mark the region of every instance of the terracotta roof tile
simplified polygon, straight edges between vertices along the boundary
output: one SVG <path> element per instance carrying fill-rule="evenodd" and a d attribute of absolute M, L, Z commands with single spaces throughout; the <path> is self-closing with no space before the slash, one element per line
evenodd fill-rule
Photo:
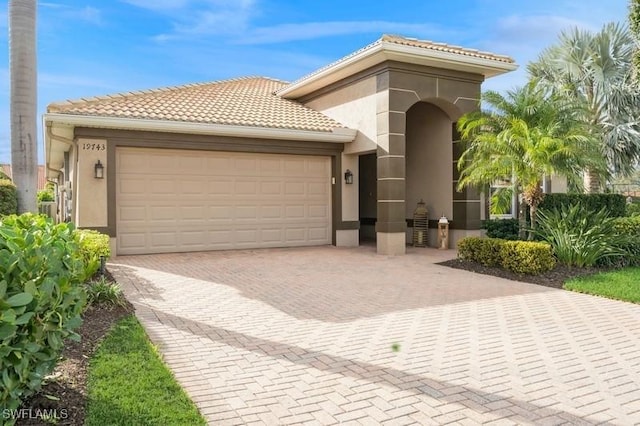
<path fill-rule="evenodd" d="M 51 113 L 173 121 L 227 125 L 233 125 L 328 132 L 335 128 L 341 128 L 345 126 L 319 112 L 309 108 L 297 102 L 277 96 L 273 93 L 289 83 L 262 77 L 247 77 L 229 80 L 126 93 L 49 104 L 47 111 Z"/>
<path fill-rule="evenodd" d="M 44 165 L 38 165 L 38 173 L 37 190 L 39 191 L 45 189 L 47 182 Z M 0 164 L 0 170 L 12 180 L 12 169 L 11 164 Z"/>
<path fill-rule="evenodd" d="M 490 52 L 481 51 L 448 44 L 412 38 L 408 38 L 395 35 L 383 35 L 379 41 L 384 42 L 388 42 L 397 44 L 422 48 L 430 50 L 452 53 L 467 56 L 507 63 L 515 63 L 514 59 L 508 56 L 495 54 Z"/>
<path fill-rule="evenodd" d="M 302 77 L 290 84 L 291 86 L 308 79 L 312 77 L 349 60 L 368 50 L 385 42 L 396 44 L 422 48 L 426 50 L 445 52 L 483 59 L 487 59 L 510 64 L 514 64 L 515 60 L 508 56 L 500 55 L 443 43 L 404 37 L 396 35 L 384 34 L 381 38 L 372 43 L 357 50 Z"/>

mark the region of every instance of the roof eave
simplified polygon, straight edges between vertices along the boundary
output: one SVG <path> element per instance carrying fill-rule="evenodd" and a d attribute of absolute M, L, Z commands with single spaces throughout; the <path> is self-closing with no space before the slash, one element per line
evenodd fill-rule
<path fill-rule="evenodd" d="M 43 118 L 44 140 L 47 170 L 47 175 L 52 177 L 62 167 L 60 158 L 52 159 L 52 152 L 57 152 L 56 157 L 60 157 L 61 153 L 69 150 L 71 144 L 49 136 L 50 126 L 73 130 L 76 127 L 84 127 L 177 133 L 195 134 L 220 136 L 304 141 L 309 142 L 350 143 L 355 139 L 357 130 L 346 128 L 335 128 L 330 131 L 319 131 L 228 125 L 182 122 L 173 121 L 78 115 L 59 113 L 44 113 Z"/>
<path fill-rule="evenodd" d="M 239 137 L 252 137 L 256 138 L 343 143 L 352 142 L 356 135 L 356 130 L 345 128 L 334 128 L 330 131 L 320 131 L 233 125 L 171 121 L 167 120 L 156 120 L 98 116 L 77 115 L 61 113 L 45 113 L 43 119 L 45 124 L 49 122 L 75 126 L 147 131 L 198 134 Z"/>
<path fill-rule="evenodd" d="M 466 72 L 482 75 L 486 79 L 518 69 L 517 63 L 435 50 L 427 50 L 421 47 L 403 45 L 386 41 L 382 41 L 374 44 L 355 55 L 310 75 L 283 88 L 276 92 L 280 96 L 290 99 L 296 99 L 320 89 L 349 76 L 386 61 L 391 60 Z"/>

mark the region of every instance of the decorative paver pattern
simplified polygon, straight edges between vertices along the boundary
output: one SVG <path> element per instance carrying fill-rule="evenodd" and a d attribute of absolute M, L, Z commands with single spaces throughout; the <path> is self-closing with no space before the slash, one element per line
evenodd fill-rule
<path fill-rule="evenodd" d="M 378 256 L 371 247 L 353 248 L 317 247 L 309 248 L 118 257 L 108 266 L 136 307 L 136 313 L 182 385 L 211 424 L 393 424 L 550 424 L 640 424 L 640 306 L 455 270 L 434 264 L 453 253 L 428 249 L 410 249 L 405 257 Z"/>

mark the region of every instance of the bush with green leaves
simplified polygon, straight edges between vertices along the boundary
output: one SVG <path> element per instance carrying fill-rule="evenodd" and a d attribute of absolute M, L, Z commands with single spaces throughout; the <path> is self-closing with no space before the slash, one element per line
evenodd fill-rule
<path fill-rule="evenodd" d="M 465 260 L 470 260 L 489 267 L 496 267 L 501 265 L 500 248 L 502 244 L 505 240 L 490 238 L 472 237 L 468 237 L 463 239 L 459 240 L 457 247 L 458 251 L 458 257 Z"/>
<path fill-rule="evenodd" d="M 62 351 L 64 338 L 80 339 L 74 331 L 81 323 L 80 315 L 86 303 L 86 293 L 82 284 L 86 276 L 74 233 L 73 224 L 55 224 L 44 216 L 26 214 L 19 216 L 8 216 L 0 219 L 0 381 L 0 409 L 16 409 L 22 400 L 39 389 L 45 376 L 52 371 Z"/>
<path fill-rule="evenodd" d="M 102 277 L 96 280 L 88 282 L 86 286 L 87 292 L 87 300 L 89 305 L 124 306 L 125 302 L 124 296 L 121 288 L 117 283 L 110 281 L 104 277 Z"/>
<path fill-rule="evenodd" d="M 16 187 L 11 180 L 4 179 L 0 179 L 0 216 L 16 214 L 17 210 L 17 191 Z"/>
<path fill-rule="evenodd" d="M 496 238 L 508 240 L 519 240 L 519 223 L 518 219 L 491 219 L 483 222 L 483 226 L 486 230 L 487 237 L 492 238 Z"/>
<path fill-rule="evenodd" d="M 625 251 L 625 255 L 621 257 L 608 258 L 602 259 L 598 262 L 598 266 L 617 267 L 636 266 L 640 266 L 640 215 L 635 216 L 618 218 L 614 218 L 614 229 L 617 234 L 624 236 L 620 247 Z"/>
<path fill-rule="evenodd" d="M 85 262 L 87 275 L 89 277 L 93 276 L 98 270 L 100 266 L 100 257 L 103 256 L 106 260 L 111 256 L 110 243 L 110 237 L 95 230 L 81 229 L 75 231 L 76 240 L 79 246 L 81 254 Z"/>
<path fill-rule="evenodd" d="M 512 241 L 490 238 L 468 237 L 458 241 L 458 257 L 465 260 L 476 262 L 488 267 L 500 267 L 521 274 L 536 275 L 553 269 L 556 262 L 550 245 L 545 243 L 528 241 Z"/>
<path fill-rule="evenodd" d="M 627 254 L 624 248 L 629 241 L 628 236 L 617 232 L 615 225 L 617 219 L 611 216 L 604 207 L 595 213 L 580 203 L 568 206 L 564 205 L 559 208 L 539 212 L 537 235 L 550 244 L 558 261 L 568 266 L 585 267 L 592 267 L 606 259 L 623 257 Z"/>
<path fill-rule="evenodd" d="M 545 211 L 559 210 L 563 207 L 571 207 L 569 206 L 580 204 L 584 210 L 594 213 L 604 209 L 610 217 L 624 217 L 626 214 L 626 200 L 624 196 L 620 194 L 606 193 L 586 194 L 564 193 L 551 193 L 544 196 L 543 200 L 538 207 L 539 210 L 547 210 Z"/>
<path fill-rule="evenodd" d="M 631 203 L 627 203 L 626 206 L 626 210 L 625 212 L 627 217 L 638 216 L 640 216 L 640 202 L 633 202 Z"/>
<path fill-rule="evenodd" d="M 501 259 L 501 267 L 519 274 L 526 274 L 537 275 L 551 270 L 555 267 L 556 261 L 550 245 L 542 242 L 526 241 L 506 241 L 502 244 L 500 253 Z"/>

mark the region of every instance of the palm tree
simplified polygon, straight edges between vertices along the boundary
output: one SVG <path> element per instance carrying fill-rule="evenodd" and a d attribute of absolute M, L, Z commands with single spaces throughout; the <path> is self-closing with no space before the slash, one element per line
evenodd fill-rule
<path fill-rule="evenodd" d="M 458 184 L 459 190 L 469 186 L 486 186 L 500 180 L 510 181 L 514 192 L 521 195 L 522 201 L 530 207 L 531 228 L 535 229 L 536 208 L 542 200 L 541 182 L 544 177 L 554 174 L 569 176 L 579 173 L 586 167 L 603 170 L 603 162 L 595 142 L 588 129 L 579 118 L 581 113 L 575 106 L 554 95 L 547 95 L 545 91 L 534 83 L 530 83 L 525 86 L 507 92 L 504 96 L 496 92 L 490 91 L 483 94 L 483 103 L 491 109 L 467 114 L 458 121 L 458 128 L 466 147 L 457 164 L 461 172 Z M 521 232 L 524 232 L 524 212 L 520 214 Z"/>
<path fill-rule="evenodd" d="M 10 0 L 9 5 L 10 84 L 11 136 L 12 170 L 13 180 L 17 187 L 18 203 L 18 212 L 37 212 L 37 151 L 36 98 L 36 4 L 36 0 Z"/>
<path fill-rule="evenodd" d="M 535 62 L 529 64 L 528 70 L 533 79 L 550 88 L 558 94 L 569 98 L 582 105 L 586 112 L 585 119 L 592 129 L 592 134 L 600 140 L 602 155 L 607 159 L 610 173 L 626 175 L 633 171 L 635 163 L 640 159 L 640 125 L 637 112 L 640 108 L 640 88 L 632 83 L 632 63 L 636 45 L 632 35 L 627 28 L 618 24 L 611 23 L 606 25 L 597 33 L 576 29 L 561 33 L 557 44 L 545 50 Z M 585 186 L 588 192 L 598 192 L 602 184 L 597 175 L 588 170 L 585 174 Z"/>

